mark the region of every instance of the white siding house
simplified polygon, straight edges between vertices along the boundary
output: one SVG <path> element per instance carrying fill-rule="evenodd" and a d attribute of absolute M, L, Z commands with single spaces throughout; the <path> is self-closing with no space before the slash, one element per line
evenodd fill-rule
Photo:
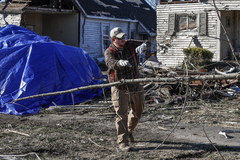
<path fill-rule="evenodd" d="M 132 38 L 141 39 L 141 37 L 137 36 L 136 32 L 137 30 L 137 21 L 135 20 L 124 21 L 113 19 L 104 19 L 88 18 L 84 20 L 86 21 L 81 21 L 81 26 L 82 26 L 80 34 L 81 35 L 80 40 L 80 46 L 94 57 L 102 57 L 103 55 L 104 50 L 109 46 L 110 42 L 109 34 L 110 30 L 111 29 L 117 26 L 122 28 L 125 33 L 127 33 L 127 38 Z M 84 19 L 84 18 L 85 17 L 81 18 Z"/>
<path fill-rule="evenodd" d="M 103 57 L 103 52 L 109 45 L 111 43 L 109 35 L 110 30 L 115 27 L 121 27 L 126 34 L 128 39 L 148 40 L 152 45 L 151 52 L 156 52 L 156 12 L 146 1 L 142 0 L 124 0 L 112 1 L 108 0 L 90 1 L 75 0 L 76 5 L 81 14 L 80 19 L 80 29 L 79 38 L 80 36 L 79 46 L 92 55 L 94 58 Z"/>
<path fill-rule="evenodd" d="M 131 39 L 148 40 L 152 44 L 156 44 L 156 11 L 144 0 L 49 0 L 45 1 L 39 0 L 30 0 L 26 1 L 18 0 L 14 0 L 10 3 L 6 2 L 0 2 L 0 28 L 8 24 L 12 24 L 22 26 L 31 30 L 39 34 L 39 35 L 48 36 L 52 39 L 57 41 L 61 41 L 65 44 L 82 48 L 94 58 L 103 57 L 103 51 L 109 46 L 110 42 L 109 33 L 111 29 L 117 26 L 122 28 L 127 34 L 127 38 Z M 156 52 L 156 45 L 152 45 L 151 52 Z"/>
<path fill-rule="evenodd" d="M 232 51 L 226 37 L 226 35 L 220 23 L 222 23 L 229 37 L 230 41 L 233 46 L 235 52 L 240 52 L 240 0 L 214 0 L 217 7 L 217 11 L 212 0 L 199 0 L 197 1 L 187 0 L 185 1 L 161 2 L 157 7 L 157 44 L 158 42 L 157 54 L 158 60 L 164 64 L 170 66 L 174 66 L 181 65 L 184 58 L 183 48 L 191 47 L 195 46 L 204 48 L 209 50 L 213 52 L 214 56 L 213 60 L 217 61 L 229 58 L 232 56 Z M 220 16 L 220 20 L 218 17 L 218 12 Z"/>

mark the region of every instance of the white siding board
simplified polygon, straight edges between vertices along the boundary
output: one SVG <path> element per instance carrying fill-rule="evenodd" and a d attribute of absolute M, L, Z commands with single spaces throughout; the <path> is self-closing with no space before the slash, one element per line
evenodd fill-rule
<path fill-rule="evenodd" d="M 91 20 L 86 19 L 84 27 L 84 32 L 83 49 L 87 51 L 87 52 L 95 57 L 98 53 L 98 51 L 101 47 L 99 41 L 100 43 L 100 34 L 99 36 L 100 30 L 100 22 Z"/>

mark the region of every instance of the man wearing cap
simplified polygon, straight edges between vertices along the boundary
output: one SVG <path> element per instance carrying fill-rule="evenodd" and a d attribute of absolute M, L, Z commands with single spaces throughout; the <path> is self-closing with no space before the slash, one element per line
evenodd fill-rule
<path fill-rule="evenodd" d="M 111 87 L 111 97 L 113 105 L 117 115 L 116 120 L 117 138 L 117 142 L 119 145 L 119 149 L 123 151 L 130 151 L 131 147 L 129 146 L 129 142 L 133 143 L 134 139 L 132 133 L 138 122 L 142 114 L 144 106 L 144 100 L 143 87 L 138 83 L 133 84 L 123 84 L 116 86 Z M 125 33 L 119 27 L 115 27 L 110 31 L 110 35 L 112 43 L 110 44 L 109 48 L 106 49 L 104 53 L 105 59 L 106 64 L 108 68 L 108 76 L 109 82 L 113 82 L 118 81 L 122 79 L 134 79 L 139 78 L 138 63 L 137 56 L 134 48 L 130 46 L 127 40 L 125 40 Z M 128 111 L 129 107 L 130 109 L 129 113 Z"/>

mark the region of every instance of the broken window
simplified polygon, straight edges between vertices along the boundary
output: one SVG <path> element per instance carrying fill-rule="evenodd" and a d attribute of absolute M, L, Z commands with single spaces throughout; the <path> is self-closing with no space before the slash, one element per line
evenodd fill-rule
<path fill-rule="evenodd" d="M 197 24 L 196 19 L 197 21 L 197 15 L 193 14 L 194 15 L 189 15 L 185 14 L 187 15 L 178 15 L 178 31 L 187 30 L 191 30 L 197 28 Z"/>
<path fill-rule="evenodd" d="M 190 14 L 169 14 L 168 27 L 168 33 L 169 35 L 173 35 L 179 32 L 179 33 L 190 32 L 195 33 L 193 32 L 198 32 L 199 35 L 206 35 L 207 31 L 207 13 L 192 14 L 192 13 Z"/>

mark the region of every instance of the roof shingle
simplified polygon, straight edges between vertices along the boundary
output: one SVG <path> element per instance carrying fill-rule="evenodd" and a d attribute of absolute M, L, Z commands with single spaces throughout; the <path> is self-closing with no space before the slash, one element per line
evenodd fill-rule
<path fill-rule="evenodd" d="M 144 0 L 77 0 L 86 14 L 90 16 L 95 16 L 108 17 L 122 19 L 126 19 L 137 20 L 143 24 L 149 32 L 154 33 L 156 32 L 156 11 Z"/>

